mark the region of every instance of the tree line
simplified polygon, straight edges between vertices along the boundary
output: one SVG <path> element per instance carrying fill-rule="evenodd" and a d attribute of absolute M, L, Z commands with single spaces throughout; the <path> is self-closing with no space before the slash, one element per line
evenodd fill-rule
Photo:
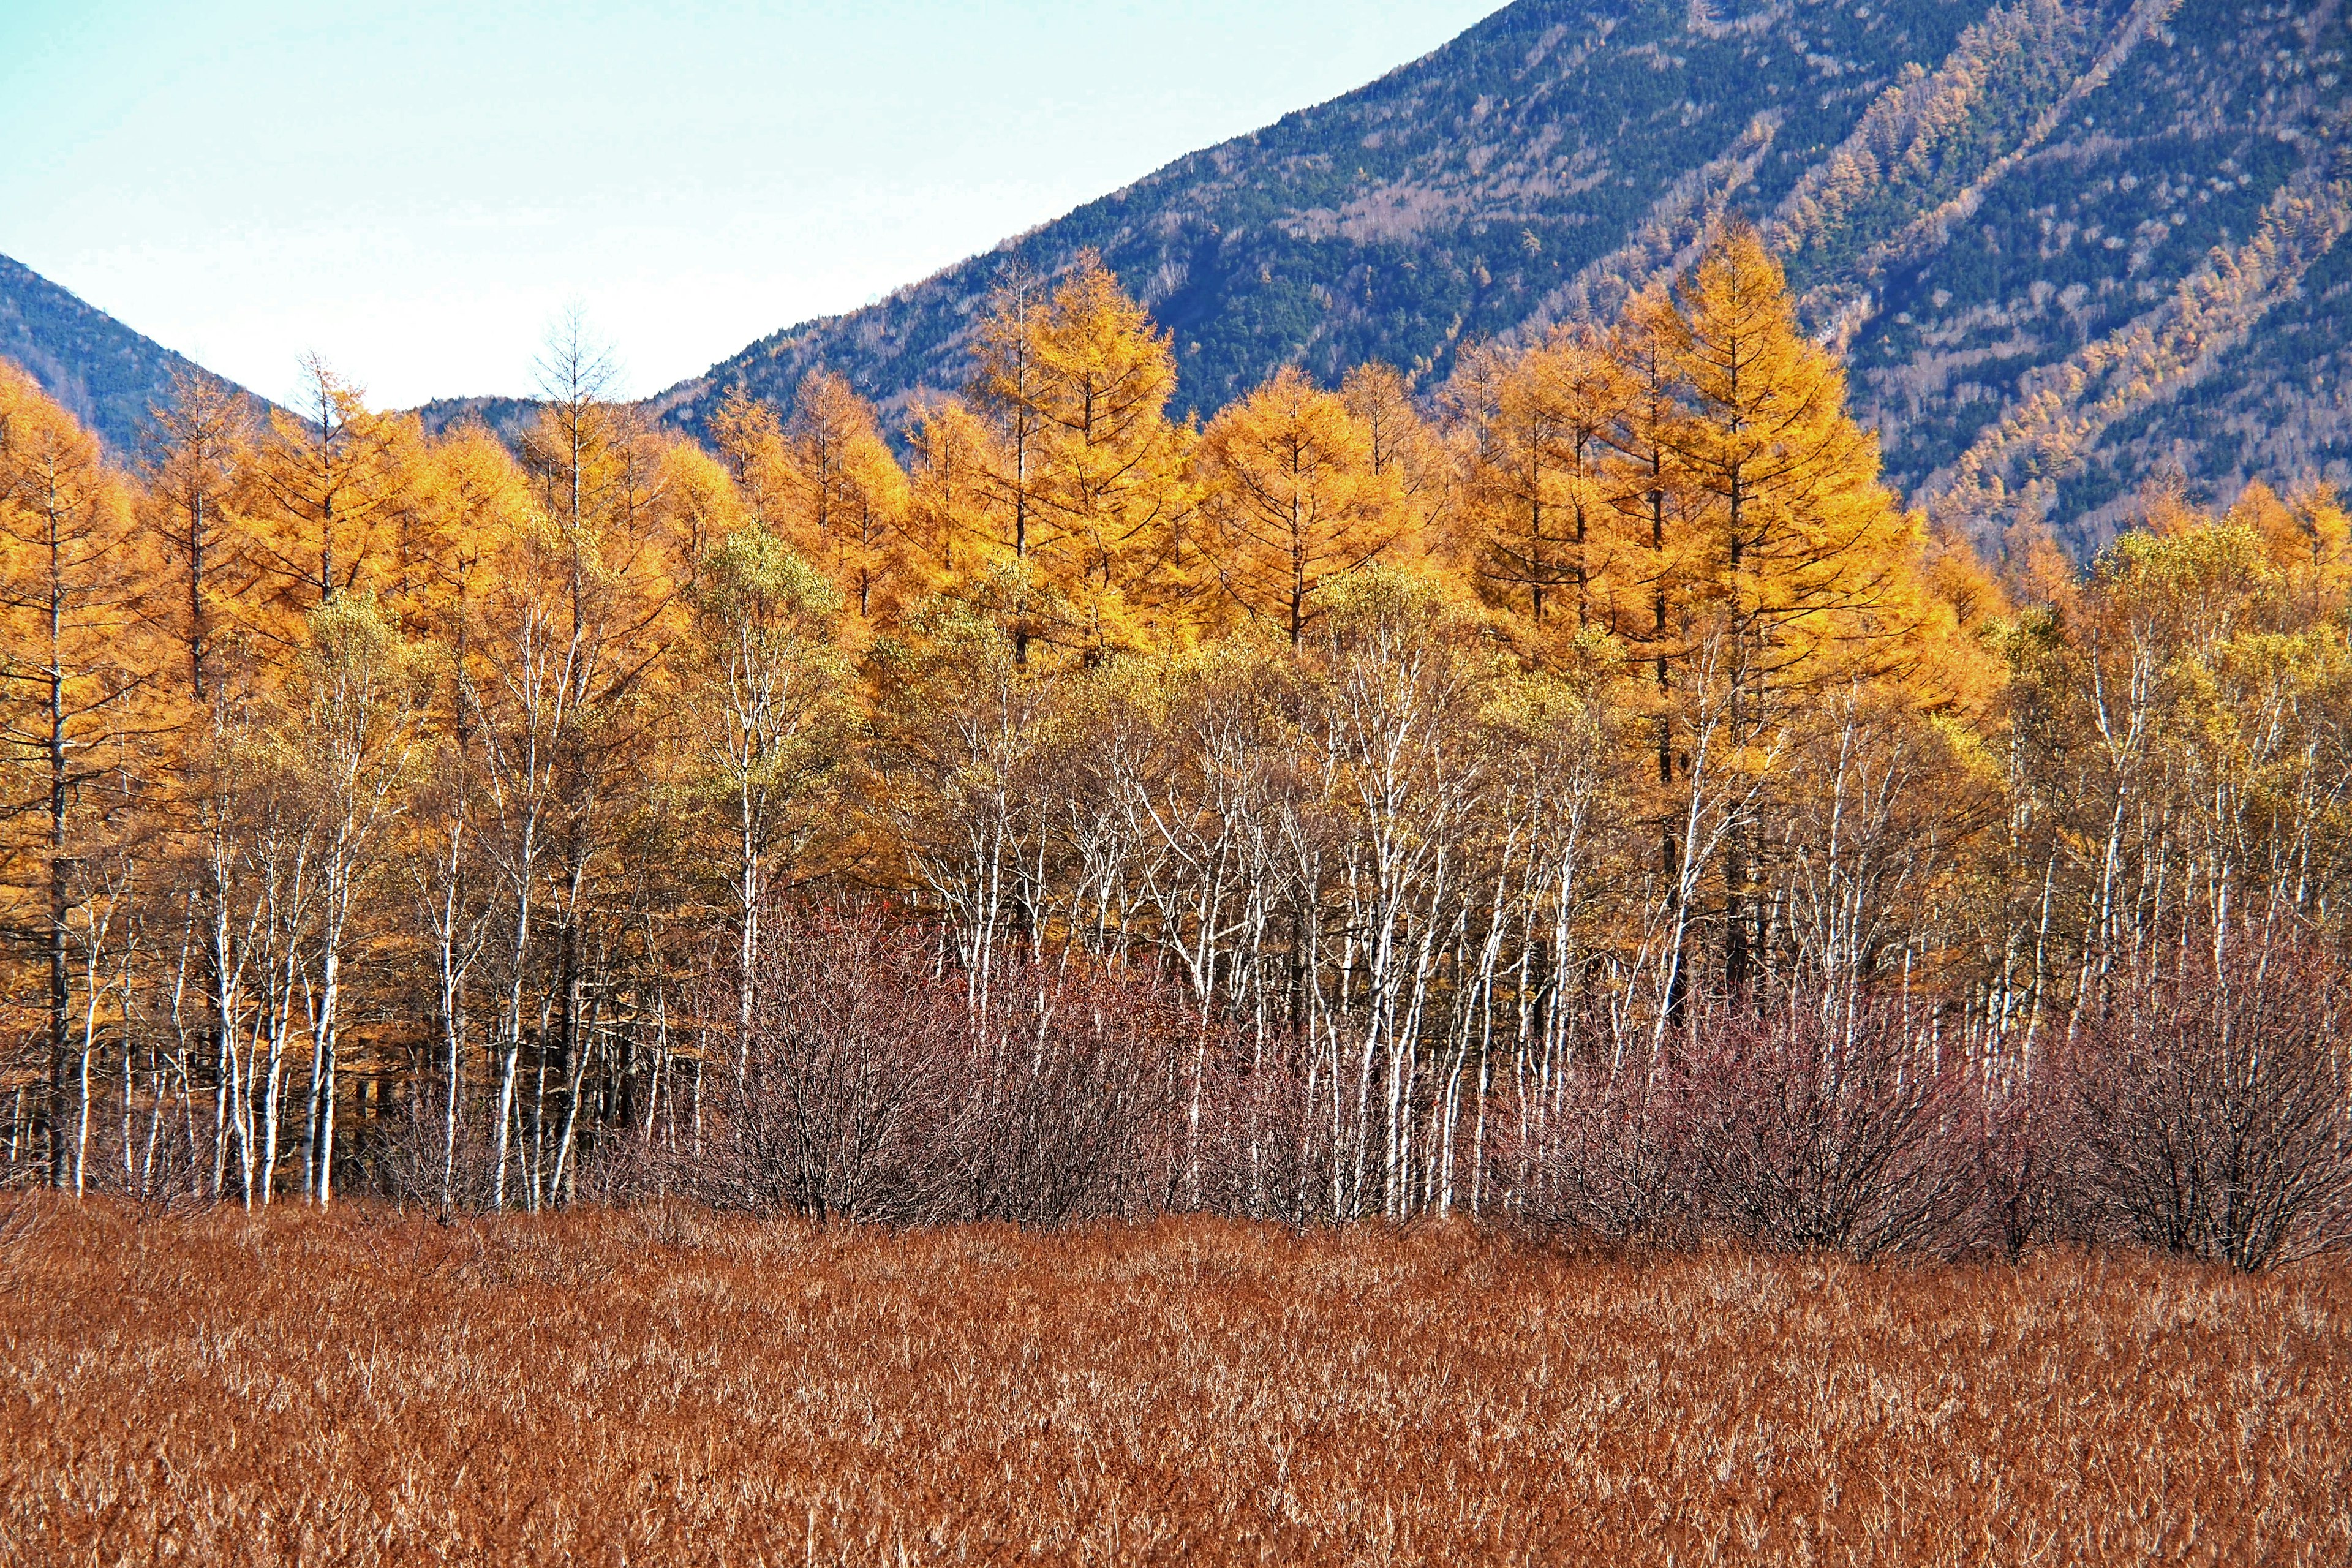
<path fill-rule="evenodd" d="M 1626 1230 L 1707 1224 L 1860 1249 L 2097 1223 L 2259 1262 L 2342 1221 L 2346 1065 L 2333 1028 L 2346 788 L 2347 518 L 2331 493 L 2252 489 L 2220 518 L 2151 483 L 2142 527 L 2083 572 L 2027 525 L 1996 563 L 1900 505 L 1763 243 L 1734 226 L 1680 279 L 1526 349 L 1476 349 L 1433 395 L 1374 364 L 1328 388 L 1288 370 L 1205 421 L 1173 417 L 1171 343 L 1100 265 L 1003 289 L 972 328 L 970 386 L 910 406 L 895 433 L 836 375 L 811 374 L 788 415 L 736 394 L 697 446 L 610 397 L 611 368 L 575 321 L 550 342 L 538 424 L 510 447 L 477 425 L 431 437 L 314 360 L 292 412 L 185 380 L 125 470 L 19 373 L 0 367 L 7 1179 L 251 1205 L 360 1188 L 505 1209 L 654 1187 L 804 1212 L 1034 1219 L 1192 1205 L 1307 1219 L 1507 1212 Z M 2169 1104 L 2225 1150 L 2132 1177 Z M 2196 1189 L 2189 1220 L 2147 1217 L 2165 1186 Z"/>

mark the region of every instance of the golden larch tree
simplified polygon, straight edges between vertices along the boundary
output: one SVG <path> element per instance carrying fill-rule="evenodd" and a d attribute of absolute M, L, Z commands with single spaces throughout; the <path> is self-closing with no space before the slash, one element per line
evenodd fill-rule
<path fill-rule="evenodd" d="M 1480 390 L 1471 406 L 1477 444 L 1466 489 L 1476 525 L 1475 571 L 1488 596 L 1528 615 L 1540 627 L 1551 615 L 1571 616 L 1575 624 L 1611 619 L 1606 579 L 1612 554 L 1606 434 L 1623 418 L 1631 394 L 1626 374 L 1598 331 L 1569 327 L 1556 331 L 1532 351 L 1493 365 L 1470 382 Z"/>
<path fill-rule="evenodd" d="M 1402 464 L 1391 462 L 1385 473 L 1377 462 L 1373 428 L 1339 395 L 1318 388 L 1297 367 L 1286 367 L 1250 397 L 1223 410 L 1205 430 L 1194 458 L 1206 541 L 1222 591 L 1244 612 L 1279 628 L 1297 647 L 1321 608 L 1319 595 L 1326 584 L 1357 571 L 1398 543 L 1408 524 Z"/>
<path fill-rule="evenodd" d="M 914 409 L 908 438 L 912 453 L 907 528 L 909 541 L 923 560 L 926 579 L 937 587 L 972 578 L 990 564 L 992 557 L 1011 554 L 1012 531 L 1006 522 L 1002 492 L 991 479 L 1006 466 L 996 446 L 996 432 L 961 399 L 940 397 L 922 402 Z"/>
<path fill-rule="evenodd" d="M 1881 482 L 1879 444 L 1848 412 L 1844 372 L 1829 352 L 1802 334 L 1783 271 L 1751 227 L 1731 225 L 1675 289 L 1673 313 L 1658 322 L 1684 406 L 1666 435 L 1685 482 L 1684 537 L 1677 574 L 1686 609 L 1716 630 L 1702 645 L 1709 679 L 1722 681 L 1725 737 L 1737 768 L 1753 772 L 1780 742 L 1768 741 L 1788 700 L 1800 689 L 1886 676 L 1915 661 L 1931 601 L 1922 521 L 1901 510 Z M 1757 785 L 1751 779 L 1724 833 L 1725 979 L 1735 991 L 1748 983 L 1751 953 L 1764 943 L 1765 902 L 1757 896 Z"/>
<path fill-rule="evenodd" d="M 276 639 L 293 644 L 303 637 L 299 616 L 339 593 L 376 587 L 388 553 L 388 519 L 406 484 L 421 434 L 414 418 L 377 414 L 366 406 L 364 392 L 313 354 L 303 361 L 301 394 L 296 410 L 272 410 L 269 437 L 254 450 L 251 555 L 267 585 L 268 607 L 278 612 L 266 629 Z"/>
<path fill-rule="evenodd" d="M 23 974 L 6 987 L 12 997 L 39 996 L 47 1082 L 43 1112 L 51 1184 L 79 1189 L 89 1130 L 89 1068 L 103 997 L 112 990 L 108 958 L 121 940 L 127 866 L 108 846 L 154 770 L 148 755 L 164 721 L 155 711 L 157 652 L 151 636 L 151 587 L 161 575 L 150 536 L 138 527 L 127 485 L 104 461 L 97 440 L 16 367 L 0 362 L 0 734 L 6 793 L 0 805 L 0 851 L 5 851 L 5 925 L 37 959 L 38 978 Z"/>
<path fill-rule="evenodd" d="M 1456 456 L 1414 403 L 1410 382 L 1400 371 L 1381 362 L 1368 362 L 1349 371 L 1339 392 L 1350 412 L 1366 426 L 1370 435 L 1372 468 L 1376 475 L 1392 479 L 1399 488 L 1410 530 L 1405 542 L 1417 552 L 1438 549 L 1448 531 L 1456 495 Z"/>
<path fill-rule="evenodd" d="M 818 371 L 803 378 L 791 418 L 782 429 L 787 510 L 778 532 L 793 549 L 825 573 L 861 621 L 894 609 L 919 572 L 905 529 L 909 500 L 907 478 L 880 433 L 873 407 L 837 374 Z"/>
<path fill-rule="evenodd" d="M 1753 229 L 1734 225 L 1676 289 L 1670 342 L 1685 406 L 1671 437 L 1697 510 L 1689 521 L 1687 580 L 1727 616 L 1740 681 L 1754 695 L 1826 677 L 1832 653 L 1855 650 L 1891 616 L 1897 623 L 1917 603 L 1921 531 L 1881 483 L 1878 442 L 1848 413 L 1845 374 L 1832 355 L 1801 333 L 1783 272 Z"/>
<path fill-rule="evenodd" d="M 780 417 L 774 406 L 737 386 L 730 389 L 709 419 L 709 433 L 752 520 L 771 527 L 782 527 L 793 479 Z"/>
<path fill-rule="evenodd" d="M 1186 509 L 1183 436 L 1165 413 L 1176 384 L 1171 343 L 1097 258 L 1090 253 L 1042 300 L 1034 290 L 1008 293 L 982 330 L 974 401 L 995 424 L 996 488 L 1012 529 L 1015 560 L 1036 563 L 1035 581 L 1060 603 L 1055 635 L 1093 663 L 1114 649 L 1138 644 L 1178 592 L 1171 573 L 1175 532 Z"/>
<path fill-rule="evenodd" d="M 246 526 L 236 514 L 238 474 L 252 461 L 252 414 L 246 396 L 201 371 L 175 371 L 166 399 L 152 407 L 142 495 L 147 517 L 178 575 L 173 605 L 157 608 L 185 651 L 189 694 L 200 703 L 212 697 L 209 677 L 223 621 L 234 613 L 223 601 L 234 594 L 242 563 L 235 559 Z"/>

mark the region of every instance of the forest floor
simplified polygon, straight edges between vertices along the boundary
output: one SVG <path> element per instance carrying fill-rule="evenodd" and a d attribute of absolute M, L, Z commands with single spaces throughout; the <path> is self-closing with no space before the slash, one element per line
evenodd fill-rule
<path fill-rule="evenodd" d="M 451 1224 L 365 1209 L 166 1216 L 35 1199 L 0 1246 L 0 1562 L 230 1563 L 2352 1563 L 2352 1266 L 2307 1266 L 2253 1279 L 2128 1255 L 2042 1254 L 2019 1266 L 1870 1267 L 1716 1250 L 1641 1257 L 1581 1256 L 1464 1226 L 1312 1232 L 1193 1219 L 1038 1236 L 993 1227 L 909 1233 L 748 1223 L 673 1209 Z"/>

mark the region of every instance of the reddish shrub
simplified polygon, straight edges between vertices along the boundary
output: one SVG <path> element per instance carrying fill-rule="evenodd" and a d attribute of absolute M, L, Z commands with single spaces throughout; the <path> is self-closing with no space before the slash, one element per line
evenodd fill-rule
<path fill-rule="evenodd" d="M 2224 944 L 2185 942 L 2175 967 L 2125 989 L 2084 1029 L 2072 1061 L 2073 1142 L 2087 1196 L 2109 1231 L 2161 1249 L 2252 1269 L 2340 1244 L 2352 1193 L 2352 1071 L 2343 1034 L 2352 987 L 2336 958 L 2302 939 L 2240 940 Z"/>

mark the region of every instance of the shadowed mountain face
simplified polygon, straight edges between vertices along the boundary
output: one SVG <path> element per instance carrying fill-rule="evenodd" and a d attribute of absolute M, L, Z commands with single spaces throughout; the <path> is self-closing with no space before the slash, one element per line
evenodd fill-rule
<path fill-rule="evenodd" d="M 151 407 L 167 402 L 173 372 L 196 370 L 192 362 L 145 337 L 15 261 L 0 256 L 0 355 L 23 366 L 48 395 L 95 432 L 119 461 L 135 458 L 140 434 Z"/>
<path fill-rule="evenodd" d="M 1986 540 L 2026 514 L 2045 516 L 2080 550 L 2104 542 L 2145 476 L 2177 470 L 2195 491 L 2226 497 L 2248 478 L 2347 477 L 2352 426 L 2337 386 L 2352 317 L 2342 233 L 2352 215 L 2345 0 L 1623 0 L 1616 5 L 1519 0 L 1443 48 L 1357 92 L 1203 153 L 865 310 L 779 332 L 655 401 L 666 418 L 694 430 L 731 386 L 785 404 L 804 372 L 828 365 L 887 408 L 967 379 L 971 326 L 993 289 L 1021 274 L 1050 276 L 1095 247 L 1173 334 L 1181 371 L 1179 405 L 1205 413 L 1291 362 L 1329 382 L 1363 359 L 1387 360 L 1434 392 L 1468 342 L 1530 338 L 1552 321 L 1612 310 L 1627 291 L 1686 258 L 1714 216 L 1736 210 L 1762 224 L 1789 260 L 1812 326 L 1850 353 L 1857 403 L 1887 437 L 1890 479 Z"/>

